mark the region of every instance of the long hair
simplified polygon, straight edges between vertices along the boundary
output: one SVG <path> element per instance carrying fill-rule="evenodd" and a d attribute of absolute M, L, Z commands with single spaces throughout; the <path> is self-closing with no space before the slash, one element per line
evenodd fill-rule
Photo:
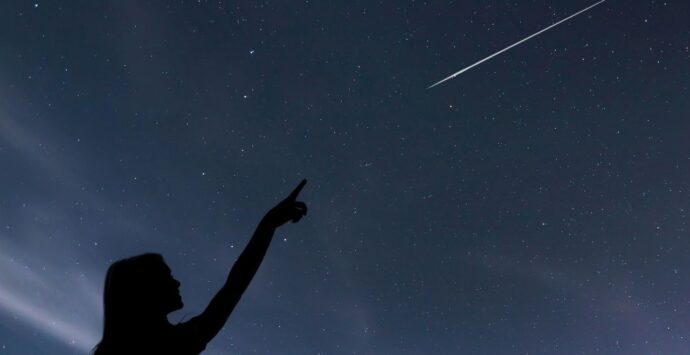
<path fill-rule="evenodd" d="M 104 311 L 103 333 L 101 341 L 94 349 L 94 355 L 101 355 L 131 353 L 140 341 L 144 332 L 142 319 L 146 319 L 156 313 L 156 294 L 152 288 L 166 266 L 162 256 L 155 253 L 147 253 L 115 262 L 108 269 L 105 280 L 103 299 Z"/>

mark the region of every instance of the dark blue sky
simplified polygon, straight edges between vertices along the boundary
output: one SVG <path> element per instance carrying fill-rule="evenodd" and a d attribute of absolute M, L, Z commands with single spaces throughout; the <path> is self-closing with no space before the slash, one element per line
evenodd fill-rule
<path fill-rule="evenodd" d="M 100 339 L 102 282 L 111 261 L 150 250 L 162 253 L 179 281 L 186 308 L 168 317 L 175 323 L 199 313 L 217 290 L 263 213 L 306 177 L 309 181 L 301 196 L 311 212 L 300 224 L 285 226 L 279 231 L 260 271 L 228 323 L 204 354 L 613 354 L 686 353 L 690 347 L 690 241 L 687 228 L 690 205 L 690 21 L 688 1 L 611 0 L 429 91 L 427 86 L 593 3 L 580 1 L 362 1 L 240 2 L 218 1 L 7 1 L 0 3 L 0 219 L 0 354 L 84 354 Z"/>

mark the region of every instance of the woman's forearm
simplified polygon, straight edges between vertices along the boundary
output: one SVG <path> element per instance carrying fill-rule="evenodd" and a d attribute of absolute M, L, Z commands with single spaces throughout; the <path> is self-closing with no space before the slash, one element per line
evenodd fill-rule
<path fill-rule="evenodd" d="M 248 286 L 262 262 L 265 255 L 270 244 L 276 228 L 272 226 L 263 219 L 257 227 L 252 237 L 243 251 L 234 264 L 230 271 L 226 282 L 224 288 L 229 287 L 233 293 L 242 294 Z"/>

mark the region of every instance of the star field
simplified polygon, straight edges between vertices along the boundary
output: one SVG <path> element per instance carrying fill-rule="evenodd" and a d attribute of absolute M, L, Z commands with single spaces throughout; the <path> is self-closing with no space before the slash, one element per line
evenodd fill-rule
<path fill-rule="evenodd" d="M 0 221 L 0 354 L 87 354 L 98 341 L 102 330 L 102 289 L 106 268 L 115 260 L 147 251 L 161 252 L 181 285 L 185 308 L 168 316 L 174 324 L 198 314 L 219 288 L 262 215 L 303 178 L 310 180 L 301 195 L 310 212 L 299 224 L 280 228 L 260 270 L 226 325 L 203 354 L 681 354 L 690 349 L 690 243 L 688 225 L 690 206 L 690 103 L 690 3 L 683 1 L 623 1 L 611 0 L 429 91 L 431 84 L 587 6 L 583 1 L 249 1 L 7 1 L 0 4 Z"/>

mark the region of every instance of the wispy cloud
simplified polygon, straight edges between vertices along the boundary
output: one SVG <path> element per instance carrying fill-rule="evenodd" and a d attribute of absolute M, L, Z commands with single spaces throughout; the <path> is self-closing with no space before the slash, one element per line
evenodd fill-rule
<path fill-rule="evenodd" d="M 65 231 L 63 224 L 67 219 L 67 212 L 63 205 L 52 205 L 41 199 L 40 195 L 28 195 L 24 196 L 36 202 L 20 208 L 7 201 L 0 220 L 3 229 L 0 235 L 0 312 L 6 313 L 13 319 L 77 350 L 87 352 L 91 350 L 100 337 L 100 319 L 102 312 L 100 285 L 102 276 L 96 276 L 87 265 L 76 263 L 80 258 L 80 251 L 72 244 L 61 242 L 75 239 Z M 62 193 L 77 193 L 86 183 L 65 161 L 56 156 L 56 147 L 51 145 L 51 137 L 46 137 L 27 129 L 19 121 L 0 111 L 0 142 L 5 154 L 21 159 L 35 169 L 34 173 L 57 179 L 55 188 Z M 94 196 L 86 196 L 92 206 L 102 206 L 105 202 Z M 11 220 L 6 219 L 8 213 L 18 217 Z"/>
<path fill-rule="evenodd" d="M 66 270 L 55 264 L 45 264 L 36 272 L 36 267 L 15 256 L 22 253 L 2 242 L 0 256 L 0 310 L 17 320 L 38 330 L 69 346 L 86 352 L 92 348 L 99 338 L 94 322 L 97 317 L 84 315 L 99 315 L 101 310 L 94 301 L 100 298 L 97 289 L 92 281 L 87 279 L 77 270 Z M 71 293 L 67 290 L 79 290 Z"/>

